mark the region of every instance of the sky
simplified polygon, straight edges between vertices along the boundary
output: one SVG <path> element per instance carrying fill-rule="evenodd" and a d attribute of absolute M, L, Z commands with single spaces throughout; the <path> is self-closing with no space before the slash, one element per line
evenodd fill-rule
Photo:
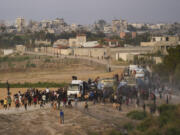
<path fill-rule="evenodd" d="M 23 17 L 28 20 L 32 19 L 38 21 L 45 19 L 50 20 L 57 18 L 64 18 L 66 22 L 70 23 L 70 24 L 74 23 L 81 24 L 91 24 L 100 19 L 104 19 L 109 22 L 114 19 L 125 19 L 129 22 L 135 22 L 158 23 L 162 23 L 160 22 L 167 23 L 180 22 L 180 0 L 0 0 L 0 20 L 4 20 L 13 21 L 18 17 Z"/>

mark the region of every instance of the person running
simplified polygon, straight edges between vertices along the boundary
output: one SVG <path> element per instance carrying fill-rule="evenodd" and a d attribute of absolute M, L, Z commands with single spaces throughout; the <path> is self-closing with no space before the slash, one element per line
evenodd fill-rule
<path fill-rule="evenodd" d="M 62 109 L 60 109 L 60 124 L 64 124 L 64 113 Z"/>

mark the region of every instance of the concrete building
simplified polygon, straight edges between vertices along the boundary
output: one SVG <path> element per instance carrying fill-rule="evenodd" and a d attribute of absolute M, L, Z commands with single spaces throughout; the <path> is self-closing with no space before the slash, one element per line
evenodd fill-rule
<path fill-rule="evenodd" d="M 106 38 L 107 39 L 104 39 L 106 45 L 108 45 L 110 47 L 117 47 L 121 44 L 117 41 L 119 40 L 114 40 Z"/>
<path fill-rule="evenodd" d="M 130 25 L 134 27 L 134 28 L 141 29 L 144 25 L 145 27 L 145 24 L 137 23 L 131 23 Z"/>
<path fill-rule="evenodd" d="M 19 18 L 21 17 L 17 18 L 15 23 L 16 23 L 17 30 L 18 32 L 22 32 L 24 29 L 26 25 L 25 20 L 24 18 Z"/>
<path fill-rule="evenodd" d="M 78 29 L 78 25 L 76 24 L 72 24 L 71 26 L 71 30 L 74 31 L 76 31 Z"/>
<path fill-rule="evenodd" d="M 65 25 L 65 22 L 63 18 L 56 18 L 56 19 L 52 21 L 52 26 L 53 24 L 56 28 L 58 25 Z"/>
<path fill-rule="evenodd" d="M 46 28 L 50 27 L 51 23 L 51 21 L 47 20 L 42 20 L 41 22 L 41 26 L 43 29 Z"/>
<path fill-rule="evenodd" d="M 68 40 L 66 39 L 60 39 L 56 41 L 55 41 L 53 45 L 53 47 L 62 46 L 68 46 Z"/>
<path fill-rule="evenodd" d="M 78 44 L 83 45 L 85 42 L 86 44 L 86 35 L 82 34 L 83 35 L 78 35 L 76 36 L 77 42 Z"/>
<path fill-rule="evenodd" d="M 76 38 L 70 38 L 69 41 L 69 47 L 75 48 L 82 47 L 85 42 L 86 44 L 86 35 L 77 35 Z"/>
<path fill-rule="evenodd" d="M 16 51 L 19 52 L 25 52 L 26 48 L 24 45 L 16 45 Z"/>
<path fill-rule="evenodd" d="M 104 27 L 104 33 L 111 33 L 112 31 L 112 26 L 111 25 L 107 25 L 105 26 Z"/>
<path fill-rule="evenodd" d="M 131 32 L 132 38 L 136 38 L 137 34 L 136 32 Z"/>
<path fill-rule="evenodd" d="M 13 49 L 4 49 L 3 51 L 3 55 L 9 55 L 15 52 L 14 51 Z"/>
<path fill-rule="evenodd" d="M 120 32 L 120 38 L 123 38 L 121 39 L 125 38 L 126 34 L 125 32 Z"/>
<path fill-rule="evenodd" d="M 125 30 L 127 30 L 127 25 L 128 25 L 126 20 L 112 20 L 112 31 L 115 33 L 119 33 Z"/>
<path fill-rule="evenodd" d="M 141 42 L 141 46 L 144 47 L 153 47 L 154 49 L 154 51 L 160 51 L 165 54 L 167 54 L 167 49 L 170 47 L 174 47 L 180 44 L 179 39 L 179 37 L 177 36 L 162 36 L 160 37 L 152 37 L 150 42 Z"/>

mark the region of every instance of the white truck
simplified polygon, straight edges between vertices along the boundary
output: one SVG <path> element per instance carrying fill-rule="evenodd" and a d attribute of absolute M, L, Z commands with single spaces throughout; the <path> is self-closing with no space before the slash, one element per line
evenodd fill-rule
<path fill-rule="evenodd" d="M 84 88 L 83 81 L 79 80 L 72 80 L 72 81 L 67 90 L 67 93 L 68 99 L 73 99 L 76 97 L 74 96 L 81 97 L 84 93 Z"/>

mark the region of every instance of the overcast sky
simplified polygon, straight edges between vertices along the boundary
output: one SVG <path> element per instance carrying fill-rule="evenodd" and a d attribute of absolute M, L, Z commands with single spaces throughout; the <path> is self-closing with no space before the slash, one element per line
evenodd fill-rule
<path fill-rule="evenodd" d="M 126 19 L 131 22 L 149 22 L 153 23 L 166 22 L 173 22 L 177 21 L 180 22 L 180 0 L 0 0 L 0 20 L 11 20 L 9 21 L 15 20 L 16 17 L 23 17 L 28 20 L 31 19 L 36 20 L 49 19 L 53 19 L 59 17 L 59 18 L 63 17 L 68 23 L 91 24 L 95 22 L 96 20 L 100 19 L 104 19 L 110 22 L 113 19 Z"/>

